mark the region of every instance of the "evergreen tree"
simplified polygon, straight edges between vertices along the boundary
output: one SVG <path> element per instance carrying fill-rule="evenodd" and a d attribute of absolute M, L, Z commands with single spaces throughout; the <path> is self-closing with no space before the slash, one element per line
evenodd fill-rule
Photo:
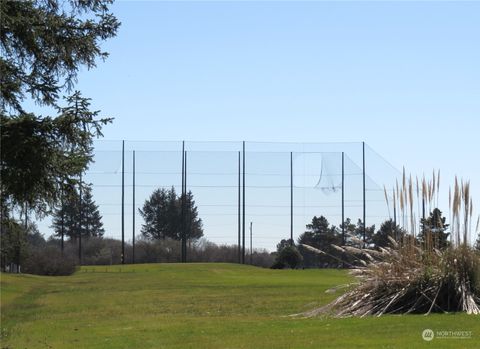
<path fill-rule="evenodd" d="M 298 267 L 302 263 L 303 259 L 302 255 L 296 247 L 296 246 L 289 244 L 283 246 L 279 245 L 281 248 L 277 251 L 277 255 L 273 265 L 272 264 L 272 269 L 283 269 L 287 267 L 294 269 Z M 284 241 L 286 240 L 281 240 Z"/>
<path fill-rule="evenodd" d="M 390 243 L 389 237 L 397 241 L 401 241 L 403 237 L 406 233 L 400 226 L 395 224 L 395 222 L 391 219 L 385 221 L 381 224 L 380 229 L 373 235 L 372 240 L 375 246 L 384 247 L 391 246 L 391 241 Z"/>
<path fill-rule="evenodd" d="M 164 217 L 160 217 L 159 224 L 164 220 L 164 231 L 163 238 L 167 237 L 172 238 L 176 240 L 181 240 L 181 231 L 182 227 L 181 216 L 181 202 L 178 197 L 173 186 L 169 191 L 167 191 L 165 208 L 167 206 L 167 211 Z"/>
<path fill-rule="evenodd" d="M 277 252 L 278 252 L 285 248 L 285 247 L 295 245 L 294 241 L 290 239 L 282 239 L 277 245 Z"/>
<path fill-rule="evenodd" d="M 185 196 L 184 201 L 184 222 L 182 225 L 182 197 L 177 195 L 173 186 L 169 191 L 163 188 L 155 190 L 145 202 L 142 209 L 138 209 L 144 220 L 141 231 L 144 237 L 151 239 L 161 239 L 170 238 L 176 240 L 181 240 L 182 236 L 182 227 L 185 231 L 188 239 L 196 240 L 203 236 L 202 220 L 198 216 L 198 210 L 194 200 L 192 192 L 189 191 Z"/>
<path fill-rule="evenodd" d="M 92 188 L 89 186 L 87 186 L 82 196 L 82 236 L 89 237 L 93 236 L 97 237 L 101 237 L 104 235 L 105 231 L 103 227 L 102 217 L 100 214 L 98 207 L 93 199 L 92 192 Z"/>
<path fill-rule="evenodd" d="M 22 266 L 29 253 L 33 249 L 44 247 L 46 243 L 35 222 L 28 223 L 26 228 L 24 223 L 9 217 L 4 217 L 1 225 L 0 234 L 0 259 L 1 269 L 5 270 L 11 263 Z"/>
<path fill-rule="evenodd" d="M 306 226 L 307 230 L 298 239 L 298 243 L 308 245 L 316 248 L 324 252 L 326 254 L 318 255 L 308 250 L 301 246 L 299 246 L 299 250 L 303 257 L 305 266 L 310 267 L 316 266 L 327 267 L 337 266 L 339 262 L 336 258 L 339 254 L 337 250 L 332 247 L 332 245 L 341 245 L 341 234 L 339 234 L 338 229 L 334 226 L 330 226 L 328 220 L 323 216 L 318 217 L 314 216 L 311 223 Z"/>
<path fill-rule="evenodd" d="M 358 219 L 357 224 L 352 223 L 351 218 L 346 218 L 344 224 L 341 224 L 340 225 L 339 232 L 341 235 L 342 227 L 343 225 L 345 226 L 345 245 L 352 246 L 359 248 L 363 248 L 363 234 L 364 236 L 362 219 Z M 375 230 L 375 224 L 366 228 L 365 236 L 366 240 L 366 245 L 373 244 L 373 238 Z"/>
<path fill-rule="evenodd" d="M 109 55 L 100 49 L 100 42 L 115 36 L 120 24 L 110 11 L 109 7 L 113 0 L 48 0 L 50 1 L 34 0 L 30 1 L 0 1 L 0 44 L 2 54 L 0 58 L 0 74 L 1 98 L 5 107 L 21 113 L 25 112 L 22 102 L 26 94 L 41 105 L 55 106 L 61 92 L 72 87 L 76 81 L 79 69 L 84 66 L 88 69 L 95 67 L 98 58 L 104 59 Z"/>
<path fill-rule="evenodd" d="M 168 200 L 168 196 L 173 194 L 176 199 L 176 195 L 173 186 L 170 192 L 163 188 L 154 190 L 149 199 L 145 201 L 143 209 L 139 209 L 139 213 L 141 214 L 145 222 L 142 226 L 141 231 L 144 236 L 151 239 L 164 239 L 168 236 L 168 231 L 175 231 L 177 230 L 175 221 L 178 214 L 177 213 L 176 200 Z"/>
<path fill-rule="evenodd" d="M 363 248 L 365 244 L 368 248 L 369 245 L 373 244 L 373 238 L 375 231 L 375 225 L 369 226 L 366 227 L 365 232 L 365 242 L 364 239 L 364 225 L 361 219 L 358 219 L 356 227 L 352 234 L 356 239 L 352 240 L 351 238 L 349 242 L 347 239 L 347 245 L 350 245 L 359 248 Z"/>
<path fill-rule="evenodd" d="M 185 203 L 186 208 L 185 213 L 187 235 L 187 239 L 191 239 L 196 240 L 203 236 L 203 225 L 202 221 L 198 216 L 198 210 L 194 200 L 193 195 L 191 191 L 186 194 Z"/>
<path fill-rule="evenodd" d="M 348 245 L 351 240 L 351 237 L 355 235 L 356 227 L 356 225 L 352 223 L 350 218 L 346 218 L 345 222 L 342 224 L 340 224 L 339 232 L 341 233 L 342 232 L 342 228 L 344 227 L 345 235 L 345 244 Z"/>
<path fill-rule="evenodd" d="M 4 217 L 1 223 L 0 236 L 1 243 L 0 246 L 0 260 L 2 271 L 11 263 L 18 265 L 22 265 L 26 256 L 27 233 L 22 224 L 13 218 L 8 217 Z"/>
<path fill-rule="evenodd" d="M 70 190 L 77 184 L 76 176 L 87 168 L 92 159 L 92 139 L 102 136 L 101 128 L 112 119 L 97 119 L 98 112 L 89 111 L 90 101 L 77 91 L 66 99 L 66 107 L 60 107 L 62 94 L 71 92 L 81 67 L 94 68 L 98 58 L 104 59 L 108 54 L 100 50 L 100 42 L 115 36 L 119 23 L 109 10 L 110 0 L 67 1 L 51 0 L 33 0 L 29 1 L 0 1 L 0 115 L 1 149 L 0 156 L 1 194 L 5 201 L 11 203 L 11 208 L 26 207 L 41 215 L 48 214 L 53 206 L 59 202 L 61 191 Z M 40 116 L 25 110 L 32 102 L 57 109 L 58 115 Z M 27 103 L 23 103 L 26 96 L 30 99 Z"/>
<path fill-rule="evenodd" d="M 102 237 L 105 232 L 103 226 L 102 217 L 93 199 L 91 186 L 84 186 L 82 194 L 82 202 L 80 203 L 79 193 L 75 191 L 64 196 L 62 205 L 54 211 L 52 225 L 55 232 L 55 236 L 61 237 L 63 228 L 64 236 L 72 240 L 76 240 L 81 232 L 82 239 L 94 236 L 98 237 Z"/>
<path fill-rule="evenodd" d="M 69 238 L 75 240 L 78 236 L 78 221 L 79 217 L 78 212 L 78 206 L 79 197 L 76 191 L 71 191 L 63 193 L 59 207 L 54 210 L 52 218 L 52 224 L 51 226 L 54 230 L 54 235 L 60 238 Z"/>
<path fill-rule="evenodd" d="M 442 217 L 442 212 L 436 207 L 425 220 L 421 218 L 421 224 L 422 228 L 419 236 L 419 240 L 426 246 L 432 246 L 436 248 L 441 249 L 446 248 L 449 244 L 448 238 L 450 234 L 446 232 L 450 224 L 446 224 L 446 217 Z"/>

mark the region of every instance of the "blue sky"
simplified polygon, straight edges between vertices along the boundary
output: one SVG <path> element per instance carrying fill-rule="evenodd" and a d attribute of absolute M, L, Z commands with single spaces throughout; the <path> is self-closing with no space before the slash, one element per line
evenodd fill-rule
<path fill-rule="evenodd" d="M 81 73 L 78 85 L 85 95 L 93 97 L 95 106 L 117 119 L 105 132 L 106 139 L 193 140 L 355 141 L 366 141 L 397 165 L 418 166 L 423 162 L 427 171 L 444 163 L 447 156 L 453 166 L 473 153 L 480 112 L 480 3 L 322 2 L 147 2 L 120 1 L 112 8 L 123 24 L 118 35 L 103 46 L 112 56 L 95 70 Z M 476 166 L 471 156 L 466 167 Z"/>
<path fill-rule="evenodd" d="M 480 162 L 477 157 L 480 141 L 480 2 L 208 2 L 118 1 L 112 9 L 122 23 L 118 36 L 103 45 L 111 56 L 94 70 L 80 72 L 78 87 L 85 96 L 92 97 L 94 108 L 103 110 L 101 114 L 115 117 L 114 123 L 105 129 L 105 139 L 150 140 L 236 140 L 310 142 L 365 141 L 397 168 L 404 166 L 413 175 L 429 174 L 434 169 L 441 169 L 444 187 L 451 183 L 455 174 L 471 180 L 476 203 L 480 197 Z"/>

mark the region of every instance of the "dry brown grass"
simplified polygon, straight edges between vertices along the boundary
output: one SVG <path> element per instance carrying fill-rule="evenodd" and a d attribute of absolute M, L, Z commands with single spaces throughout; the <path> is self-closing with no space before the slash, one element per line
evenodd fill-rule
<path fill-rule="evenodd" d="M 400 241 L 391 240 L 391 248 L 362 249 L 334 246 L 346 255 L 354 256 L 361 266 L 352 266 L 351 273 L 357 277 L 357 282 L 351 285 L 351 289 L 327 306 L 298 315 L 311 317 L 320 314 L 330 314 L 341 317 L 348 316 L 364 316 L 371 315 L 378 316 L 389 313 L 397 314 L 443 312 L 463 312 L 480 315 L 480 256 L 472 247 L 469 240 L 473 208 L 473 204 L 470 195 L 470 183 L 456 180 L 449 197 L 451 216 L 451 241 L 447 248 L 440 250 L 430 231 L 423 231 L 424 237 L 423 243 L 416 238 L 416 229 L 417 223 L 414 217 L 414 180 L 406 176 L 404 170 L 401 187 L 397 184 L 393 197 L 393 207 L 400 207 L 401 221 L 405 228 L 410 225 L 409 230 L 412 234 L 407 235 Z M 422 206 L 429 210 L 438 202 L 440 175 L 434 172 L 432 181 L 421 179 L 421 194 Z M 417 198 L 420 194 L 419 181 L 417 177 Z M 311 247 L 304 246 L 319 253 L 324 253 Z"/>
<path fill-rule="evenodd" d="M 452 312 L 461 311 L 470 314 L 480 314 L 480 260 L 477 254 L 468 246 L 461 246 L 440 251 L 435 249 L 433 254 L 424 249 L 411 245 L 400 245 L 393 241 L 391 248 L 355 250 L 351 248 L 341 248 L 346 253 L 351 253 L 364 262 L 362 266 L 356 267 L 350 271 L 357 277 L 358 283 L 351 285 L 352 289 L 341 296 L 327 306 L 302 314 L 308 317 L 320 314 L 329 314 L 340 317 L 349 316 L 364 316 L 371 315 L 421 313 L 428 314 L 432 312 Z"/>

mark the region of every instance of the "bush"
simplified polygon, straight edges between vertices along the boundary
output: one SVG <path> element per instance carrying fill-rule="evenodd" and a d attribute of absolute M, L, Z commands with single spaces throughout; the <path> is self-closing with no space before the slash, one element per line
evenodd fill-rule
<path fill-rule="evenodd" d="M 307 315 L 315 315 L 330 312 L 337 316 L 364 316 L 369 315 L 421 313 L 426 314 L 433 312 L 463 312 L 480 315 L 480 258 L 471 247 L 464 245 L 449 247 L 444 250 L 426 250 L 411 243 L 404 245 L 399 245 L 392 239 L 393 248 L 386 247 L 380 250 L 368 249 L 362 250 L 347 246 L 337 248 L 354 255 L 362 261 L 364 266 L 352 269 L 352 273 L 359 279 L 354 288 L 347 292 L 328 305 L 307 313 Z"/>
<path fill-rule="evenodd" d="M 273 269 L 285 269 L 286 267 L 286 266 L 283 262 L 276 260 L 275 260 L 273 264 L 272 264 L 270 268 Z"/>
<path fill-rule="evenodd" d="M 294 269 L 302 263 L 303 257 L 295 246 L 285 246 L 278 254 L 276 259 L 274 263 L 271 268 L 274 269 L 281 269 L 287 267 Z"/>
<path fill-rule="evenodd" d="M 71 258 L 66 256 L 62 256 L 62 254 L 55 246 L 47 246 L 49 247 L 31 249 L 22 268 L 22 272 L 31 274 L 55 276 L 64 275 L 72 275 L 76 270 L 76 262 Z"/>

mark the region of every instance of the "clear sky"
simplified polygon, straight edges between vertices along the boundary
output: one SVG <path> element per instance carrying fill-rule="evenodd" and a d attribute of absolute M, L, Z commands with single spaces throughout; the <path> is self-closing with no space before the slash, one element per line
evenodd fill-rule
<path fill-rule="evenodd" d="M 80 75 L 78 86 L 104 114 L 115 116 L 115 123 L 105 130 L 105 139 L 194 140 L 350 141 L 366 141 L 399 168 L 405 166 L 413 171 L 430 171 L 433 167 L 470 178 L 473 182 L 480 181 L 478 150 L 480 143 L 480 2 L 367 2 L 161 2 L 120 1 L 112 8 L 122 23 L 118 36 L 104 45 L 111 57 L 95 69 Z"/>
<path fill-rule="evenodd" d="M 471 180 L 476 203 L 480 198 L 480 2 L 228 2 L 222 1 L 208 2 L 118 1 L 112 9 L 122 23 L 117 37 L 103 44 L 111 56 L 94 70 L 80 72 L 78 87 L 84 95 L 93 98 L 94 108 L 102 110 L 102 114 L 115 117 L 114 123 L 105 129 L 105 139 L 150 140 L 234 140 L 307 142 L 364 141 L 399 169 L 403 166 L 414 175 L 430 174 L 433 169 L 441 169 L 444 187 L 451 183 L 455 174 Z"/>

